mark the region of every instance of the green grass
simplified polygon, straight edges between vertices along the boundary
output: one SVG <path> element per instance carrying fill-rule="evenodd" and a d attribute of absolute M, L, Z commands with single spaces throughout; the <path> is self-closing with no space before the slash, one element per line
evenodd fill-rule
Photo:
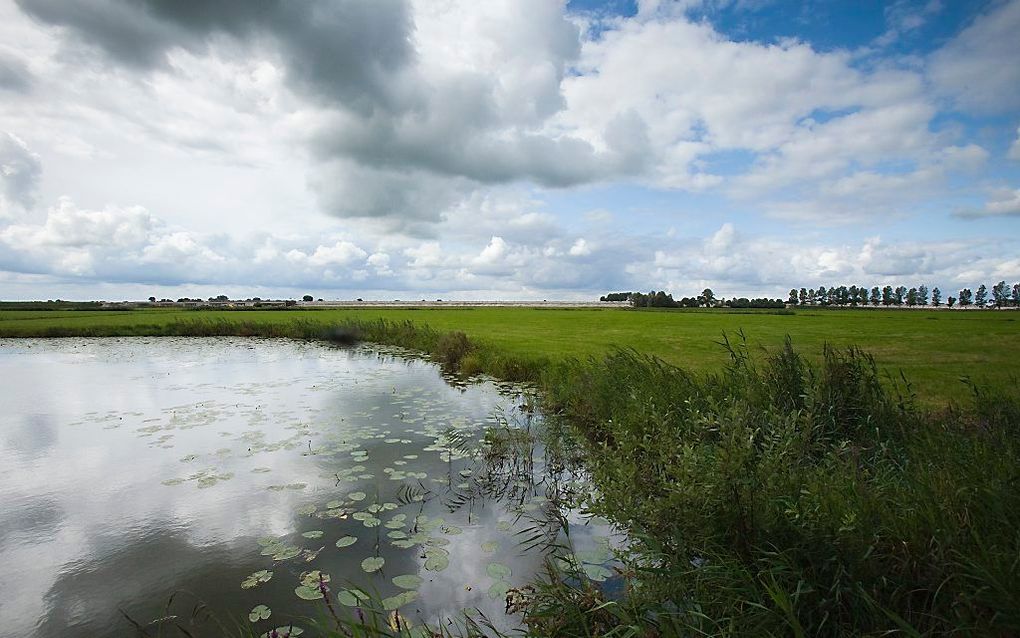
<path fill-rule="evenodd" d="M 967 390 L 959 380 L 966 375 L 983 384 L 999 385 L 1020 376 L 1020 312 L 844 310 L 798 310 L 792 315 L 747 312 L 703 311 L 633 311 L 614 309 L 561 310 L 520 308 L 421 309 L 404 308 L 265 311 L 206 311 L 153 309 L 128 311 L 0 311 L 0 336 L 95 335 L 163 335 L 170 324 L 198 319 L 257 325 L 273 334 L 286 333 L 294 322 L 326 325 L 345 321 L 412 321 L 440 331 L 462 330 L 475 344 L 516 358 L 553 361 L 603 355 L 616 346 L 633 348 L 694 372 L 714 372 L 726 363 L 727 355 L 717 342 L 723 333 L 745 332 L 753 348 L 777 349 L 790 334 L 796 348 L 812 361 L 818 363 L 823 345 L 861 347 L 875 356 L 881 368 L 897 376 L 902 370 L 924 400 L 934 402 L 965 397 Z"/>

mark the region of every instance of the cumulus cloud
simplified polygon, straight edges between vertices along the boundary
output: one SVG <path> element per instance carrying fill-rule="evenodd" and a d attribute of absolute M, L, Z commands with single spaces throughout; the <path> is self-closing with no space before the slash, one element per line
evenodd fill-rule
<path fill-rule="evenodd" d="M 37 187 L 42 171 L 41 159 L 27 147 L 25 142 L 13 134 L 0 131 L 0 219 L 13 216 L 19 211 L 31 210 L 34 206 Z"/>
<path fill-rule="evenodd" d="M 1002 188 L 993 191 L 981 208 L 964 208 L 956 210 L 954 215 L 964 218 L 999 217 L 1015 217 L 1020 216 L 1020 189 Z"/>
<path fill-rule="evenodd" d="M 994 3 L 970 25 L 946 45 L 932 55 L 928 69 L 929 76 L 938 90 L 955 101 L 958 107 L 981 113 L 1009 113 L 1020 109 L 1020 66 L 1015 63 L 1020 56 L 1020 1 Z"/>
<path fill-rule="evenodd" d="M 712 3 L 640 0 L 637 15 L 573 14 L 564 0 L 380 0 L 173 2 L 169 0 L 18 0 L 0 10 L 6 32 L 17 35 L 0 53 L 0 118 L 30 139 L 0 136 L 0 259 L 7 270 L 109 281 L 211 282 L 250 281 L 300 286 L 538 297 L 625 288 L 691 290 L 709 284 L 760 293 L 804 278 L 946 276 L 952 266 L 928 249 L 904 249 L 892 238 L 864 241 L 894 220 L 950 214 L 945 201 L 978 189 L 975 173 L 988 166 L 991 133 L 973 134 L 945 110 L 996 114 L 995 129 L 1017 105 L 1014 37 L 1018 2 L 996 2 L 939 50 L 906 61 L 883 52 L 824 49 L 802 40 L 734 41 L 711 24 Z M 890 3 L 886 17 L 889 33 L 914 34 L 940 10 L 933 3 Z M 1010 271 L 1017 250 L 998 247 L 999 257 L 976 257 L 979 248 L 952 245 L 970 261 L 952 263 L 969 273 Z M 1007 187 L 962 216 L 1013 218 L 1017 194 Z M 827 223 L 845 223 L 845 245 L 806 230 Z M 83 202 L 142 202 L 145 206 L 78 207 L 65 193 Z M 720 223 L 767 215 L 769 226 Z M 1020 159 L 1010 120 L 1008 157 Z M 998 183 L 1013 183 L 1006 163 Z M 37 203 L 58 201 L 47 213 Z"/>
<path fill-rule="evenodd" d="M 32 75 L 24 61 L 20 58 L 0 51 L 0 92 L 6 91 L 16 93 L 25 93 L 30 89 L 32 81 Z"/>

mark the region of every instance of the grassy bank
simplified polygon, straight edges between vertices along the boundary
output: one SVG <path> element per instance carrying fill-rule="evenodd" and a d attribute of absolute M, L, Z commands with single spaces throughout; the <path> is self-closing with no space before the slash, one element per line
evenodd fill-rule
<path fill-rule="evenodd" d="M 1020 386 L 989 394 L 975 389 L 968 403 L 934 411 L 916 406 L 905 383 L 894 389 L 882 382 L 872 357 L 857 349 L 826 349 L 819 365 L 809 365 L 789 345 L 764 361 L 752 361 L 741 343 L 730 348 L 731 361 L 721 373 L 699 376 L 631 351 L 620 351 L 600 360 L 564 365 L 545 383 L 549 405 L 567 417 L 584 439 L 585 463 L 601 492 L 596 510 L 627 525 L 639 544 L 630 575 L 629 599 L 615 604 L 592 590 L 546 585 L 532 603 L 537 634 L 595 635 L 612 631 L 654 635 L 858 636 L 863 635 L 1016 635 L 1020 630 L 1020 444 Z"/>
<path fill-rule="evenodd" d="M 810 362 L 819 363 L 824 344 L 840 348 L 859 346 L 875 355 L 881 367 L 896 376 L 901 369 L 914 384 L 922 401 L 940 402 L 950 398 L 964 400 L 968 391 L 959 378 L 967 375 L 983 383 L 999 383 L 1020 376 L 1020 312 L 965 312 L 862 310 L 797 310 L 793 315 L 713 311 L 633 311 L 613 309 L 554 310 L 523 308 L 388 309 L 275 310 L 271 311 L 197 311 L 168 309 L 124 311 L 0 311 L 0 336 L 105 336 L 182 334 L 251 334 L 284 335 L 306 333 L 312 324 L 324 327 L 343 322 L 408 321 L 440 331 L 463 331 L 485 354 L 522 361 L 554 361 L 604 355 L 617 346 L 630 347 L 695 372 L 717 372 L 727 361 L 726 352 L 715 343 L 723 332 L 733 333 L 742 330 L 749 336 L 752 351 L 780 349 L 787 334 Z"/>

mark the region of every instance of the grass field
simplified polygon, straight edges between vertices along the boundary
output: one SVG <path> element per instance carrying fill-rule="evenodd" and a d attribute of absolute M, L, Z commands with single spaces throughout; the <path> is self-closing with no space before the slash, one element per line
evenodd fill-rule
<path fill-rule="evenodd" d="M 602 355 L 615 346 L 634 348 L 695 372 L 717 371 L 729 357 L 717 343 L 723 334 L 744 331 L 752 348 L 776 349 L 789 334 L 796 348 L 810 360 L 818 361 L 824 343 L 839 347 L 855 345 L 873 354 L 884 370 L 897 375 L 901 370 L 926 402 L 962 397 L 968 390 L 959 379 L 966 376 L 983 385 L 1008 384 L 1020 376 L 1020 312 L 861 310 L 796 310 L 794 314 L 712 311 L 644 311 L 583 309 L 569 310 L 518 308 L 269 310 L 265 311 L 207 311 L 152 309 L 128 311 L 0 311 L 0 336 L 44 336 L 49 334 L 118 335 L 159 334 L 167 324 L 195 319 L 241 321 L 275 326 L 300 321 L 328 324 L 350 320 L 407 320 L 428 325 L 439 331 L 463 330 L 473 342 L 522 358 L 555 360 Z"/>

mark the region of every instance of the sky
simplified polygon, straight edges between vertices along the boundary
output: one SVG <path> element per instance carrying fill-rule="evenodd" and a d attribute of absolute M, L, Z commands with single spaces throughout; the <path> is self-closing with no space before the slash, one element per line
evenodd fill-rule
<path fill-rule="evenodd" d="M 679 298 L 712 288 L 718 296 L 785 296 L 790 288 L 844 285 L 938 285 L 946 297 L 962 288 L 1020 279 L 1020 0 L 813 0 L 263 0 L 0 0 L 0 299 L 125 299 L 230 296 L 414 299 L 584 300 L 612 291 L 665 289 Z"/>

